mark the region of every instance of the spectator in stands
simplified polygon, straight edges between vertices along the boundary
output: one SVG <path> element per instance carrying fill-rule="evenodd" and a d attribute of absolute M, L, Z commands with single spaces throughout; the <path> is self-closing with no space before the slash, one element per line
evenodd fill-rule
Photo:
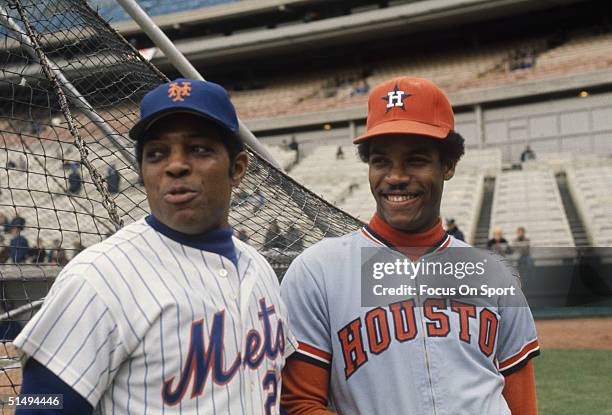
<path fill-rule="evenodd" d="M 230 205 L 232 208 L 237 206 L 241 204 L 243 202 L 247 200 L 248 200 L 249 196 L 247 192 L 245 190 L 238 188 L 235 192 L 232 198 L 231 205 Z"/>
<path fill-rule="evenodd" d="M 120 175 L 114 165 L 115 164 L 111 164 L 107 169 L 107 175 L 106 179 L 108 191 L 112 194 L 115 194 L 119 192 Z"/>
<path fill-rule="evenodd" d="M 68 160 L 64 160 L 63 164 L 63 168 L 66 170 L 74 170 L 78 168 L 80 164 L 75 161 Z M 67 155 L 68 157 L 68 154 Z"/>
<path fill-rule="evenodd" d="M 246 230 L 247 229 L 241 228 L 236 230 L 236 235 L 235 235 L 239 240 L 244 242 L 248 242 L 249 238 L 249 236 Z"/>
<path fill-rule="evenodd" d="M 7 169 L 15 169 L 16 167 L 16 165 L 14 161 L 10 159 L 9 159 L 7 163 Z"/>
<path fill-rule="evenodd" d="M 277 248 L 284 249 L 287 245 L 285 238 L 282 234 L 280 227 L 275 219 L 273 219 L 268 228 L 267 232 L 265 236 L 264 249 Z"/>
<path fill-rule="evenodd" d="M 299 228 L 292 224 L 291 224 L 287 231 L 286 236 L 286 241 L 288 245 L 290 250 L 302 252 L 303 248 L 303 235 Z"/>
<path fill-rule="evenodd" d="M 536 158 L 535 154 L 532 150 L 529 145 L 526 145 L 525 149 L 520 156 L 521 162 L 524 162 L 528 160 L 533 160 Z"/>
<path fill-rule="evenodd" d="M 362 84 L 359 86 L 354 88 L 351 92 L 350 96 L 359 96 L 368 94 L 370 90 L 370 86 L 367 81 L 368 80 L 364 80 Z"/>
<path fill-rule="evenodd" d="M 73 168 L 68 178 L 68 189 L 67 189 L 69 194 L 76 195 L 80 193 L 82 186 L 82 181 L 78 168 Z"/>
<path fill-rule="evenodd" d="M 336 159 L 344 159 L 344 153 L 342 147 L 343 146 L 338 146 L 338 148 L 336 154 Z"/>
<path fill-rule="evenodd" d="M 526 236 L 526 230 L 523 226 L 517 228 L 517 235 L 512 244 L 512 249 L 518 253 L 518 270 L 523 282 L 523 288 L 525 289 L 532 268 L 534 264 L 532 257 L 530 255 L 530 240 Z"/>
<path fill-rule="evenodd" d="M 454 219 L 450 218 L 451 219 L 447 219 L 446 223 L 447 227 L 447 233 L 451 235 L 457 239 L 463 241 L 465 241 L 464 235 L 463 233 L 458 227 Z"/>
<path fill-rule="evenodd" d="M 296 139 L 295 136 L 292 136 L 291 141 L 289 144 L 289 149 L 295 151 L 295 162 L 298 163 L 299 161 L 300 156 L 299 149 L 299 144 Z"/>
<path fill-rule="evenodd" d="M 309 10 L 305 12 L 303 17 L 302 20 L 304 23 L 308 23 L 317 20 L 321 19 L 321 15 L 320 11 L 316 10 Z"/>
<path fill-rule="evenodd" d="M 535 51 L 533 47 L 527 46 L 522 46 L 514 51 L 511 57 L 510 62 L 510 70 L 514 70 L 532 68 L 535 64 Z"/>
<path fill-rule="evenodd" d="M 53 241 L 53 248 L 49 251 L 47 259 L 50 264 L 56 264 L 60 266 L 65 266 L 68 262 L 68 260 L 65 251 L 61 246 L 61 241 L 57 239 Z"/>
<path fill-rule="evenodd" d="M 43 263 L 46 261 L 47 257 L 47 253 L 44 247 L 43 248 L 43 243 L 41 239 L 37 237 L 37 240 L 36 247 L 32 247 L 29 252 L 29 256 L 32 260 L 33 263 L 38 264 Z"/>
<path fill-rule="evenodd" d="M 75 241 L 73 244 L 73 254 L 72 258 L 73 258 L 78 255 L 78 254 L 84 250 L 85 250 L 85 246 L 83 245 L 82 245 L 81 241 Z"/>
<path fill-rule="evenodd" d="M 256 213 L 264 207 L 265 203 L 265 197 L 263 193 L 262 193 L 260 189 L 257 189 L 254 193 L 248 196 L 248 199 L 249 203 L 253 205 L 253 213 Z"/>
<path fill-rule="evenodd" d="M 24 218 L 18 215 L 16 215 L 11 221 L 7 229 L 7 232 L 11 232 L 11 228 L 19 228 L 21 232 L 24 228 L 26 222 Z"/>
<path fill-rule="evenodd" d="M 25 263 L 29 252 L 29 244 L 26 238 L 20 234 L 22 233 L 23 227 L 17 226 L 12 226 L 10 232 L 12 236 L 9 245 L 9 256 L 12 262 L 17 263 Z"/>
<path fill-rule="evenodd" d="M 500 255 L 504 256 L 513 252 L 507 240 L 503 236 L 503 231 L 499 228 L 495 228 L 493 232 L 493 237 L 487 241 L 487 249 L 488 249 Z"/>

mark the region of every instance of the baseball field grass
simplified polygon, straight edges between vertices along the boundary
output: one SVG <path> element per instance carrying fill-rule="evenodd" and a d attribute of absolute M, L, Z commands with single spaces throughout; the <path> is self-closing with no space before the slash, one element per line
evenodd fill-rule
<path fill-rule="evenodd" d="M 612 415 L 612 350 L 565 349 L 543 349 L 541 355 L 534 359 L 536 375 L 539 411 L 540 415 L 574 415 L 578 414 L 591 415 Z"/>

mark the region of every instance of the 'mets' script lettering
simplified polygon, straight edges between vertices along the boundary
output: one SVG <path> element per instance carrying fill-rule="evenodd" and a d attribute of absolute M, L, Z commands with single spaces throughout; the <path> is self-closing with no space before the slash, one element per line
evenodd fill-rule
<path fill-rule="evenodd" d="M 342 349 L 345 366 L 345 375 L 347 379 L 368 361 L 368 352 L 375 355 L 383 353 L 387 350 L 392 342 L 402 343 L 416 339 L 418 332 L 418 327 L 415 316 L 415 304 L 413 299 L 390 304 L 387 308 L 378 307 L 368 311 L 364 317 L 353 320 L 346 325 L 337 333 Z M 450 318 L 452 312 L 457 315 L 459 323 L 457 335 L 460 341 L 471 343 L 473 334 L 477 339 L 477 344 L 481 352 L 488 357 L 493 354 L 498 325 L 497 315 L 485 307 L 478 313 L 474 305 L 453 300 L 449 302 L 445 299 L 427 299 L 423 305 L 423 313 L 426 319 L 425 328 L 425 334 L 429 337 L 447 337 L 453 331 L 457 331 L 457 325 L 451 325 Z M 471 333 L 470 328 L 470 320 L 479 320 L 477 333 Z M 368 350 L 365 346 L 367 340 Z"/>
<path fill-rule="evenodd" d="M 275 335 L 269 318 L 276 313 L 274 306 L 267 306 L 265 299 L 259 299 L 260 310 L 258 314 L 263 330 L 263 340 L 260 331 L 254 329 L 250 330 L 246 336 L 244 354 L 239 353 L 227 367 L 224 363 L 224 337 L 225 311 L 219 311 L 214 315 L 208 338 L 208 345 L 206 345 L 202 319 L 192 323 L 188 350 L 184 365 L 177 380 L 174 376 L 164 381 L 162 395 L 164 402 L 168 405 L 175 405 L 180 402 L 191 385 L 191 398 L 201 395 L 208 379 L 218 385 L 223 385 L 231 381 L 240 368 L 241 364 L 255 370 L 259 367 L 264 359 L 274 360 L 285 352 L 285 338 L 282 320 L 278 319 Z"/>

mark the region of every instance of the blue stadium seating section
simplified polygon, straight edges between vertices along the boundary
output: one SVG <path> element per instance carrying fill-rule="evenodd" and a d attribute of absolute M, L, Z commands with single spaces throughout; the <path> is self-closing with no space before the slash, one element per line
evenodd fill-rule
<path fill-rule="evenodd" d="M 183 0 L 179 1 L 173 0 L 141 0 L 137 3 L 151 16 L 157 16 L 196 9 L 226 3 L 235 2 L 241 0 Z M 129 19 L 129 16 L 115 0 L 88 0 L 88 2 L 94 9 L 97 8 L 104 19 L 115 22 Z"/>
<path fill-rule="evenodd" d="M 34 16 L 31 20 L 35 30 L 40 33 L 52 33 L 80 26 L 84 23 L 81 20 L 79 13 L 71 13 L 70 10 L 65 10 L 61 13 L 57 14 L 48 13 L 45 7 L 41 6 L 29 9 Z M 138 0 L 138 4 L 151 16 L 157 16 L 187 11 L 220 4 L 237 2 L 242 0 Z M 107 21 L 116 22 L 130 19 L 130 17 L 117 2 L 116 0 L 87 0 L 89 6 L 98 11 L 101 16 Z M 11 38 L 16 38 L 15 34 L 8 32 L 4 26 L 0 26 L 0 36 L 7 36 Z M 11 9 L 5 9 L 5 11 L 21 25 L 20 21 L 15 10 Z M 38 17 L 39 13 L 43 15 Z"/>

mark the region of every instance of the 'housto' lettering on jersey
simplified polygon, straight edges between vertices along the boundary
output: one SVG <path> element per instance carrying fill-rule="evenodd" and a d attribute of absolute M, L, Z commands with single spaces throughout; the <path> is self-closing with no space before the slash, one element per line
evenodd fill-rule
<path fill-rule="evenodd" d="M 385 308 L 381 307 L 372 308 L 362 317 L 355 318 L 339 330 L 337 334 L 341 347 L 344 364 L 344 374 L 347 379 L 368 362 L 368 354 L 379 355 L 385 352 L 393 342 L 403 343 L 416 340 L 421 327 L 415 315 L 415 299 L 410 299 L 394 303 Z M 477 340 L 478 348 L 483 355 L 489 358 L 492 354 L 496 343 L 498 320 L 498 314 L 487 308 L 478 308 L 474 305 L 464 302 L 439 298 L 424 300 L 422 308 L 425 321 L 423 332 L 429 338 L 438 337 L 457 336 L 460 341 L 471 345 L 473 335 Z M 451 313 L 455 314 L 459 323 L 458 325 L 451 324 Z M 477 324 L 469 324 L 473 320 Z"/>
<path fill-rule="evenodd" d="M 245 341 L 244 357 L 239 352 L 227 367 L 224 363 L 224 351 L 225 311 L 219 311 L 213 317 L 213 322 L 208 338 L 208 346 L 206 346 L 204 330 L 204 323 L 202 319 L 192 323 L 188 351 L 183 368 L 178 377 L 174 376 L 164 381 L 162 397 L 166 404 L 173 406 L 179 403 L 183 398 L 190 386 L 192 387 L 191 398 L 201 395 L 207 381 L 211 381 L 218 385 L 224 385 L 232 380 L 242 365 L 252 370 L 257 370 L 265 358 L 273 361 L 284 354 L 285 348 L 285 338 L 282 319 L 278 319 L 275 333 L 272 332 L 272 324 L 269 318 L 276 313 L 274 306 L 267 306 L 266 300 L 262 298 L 259 302 L 260 308 L 259 317 L 262 327 L 262 331 L 253 329 L 248 332 Z"/>

